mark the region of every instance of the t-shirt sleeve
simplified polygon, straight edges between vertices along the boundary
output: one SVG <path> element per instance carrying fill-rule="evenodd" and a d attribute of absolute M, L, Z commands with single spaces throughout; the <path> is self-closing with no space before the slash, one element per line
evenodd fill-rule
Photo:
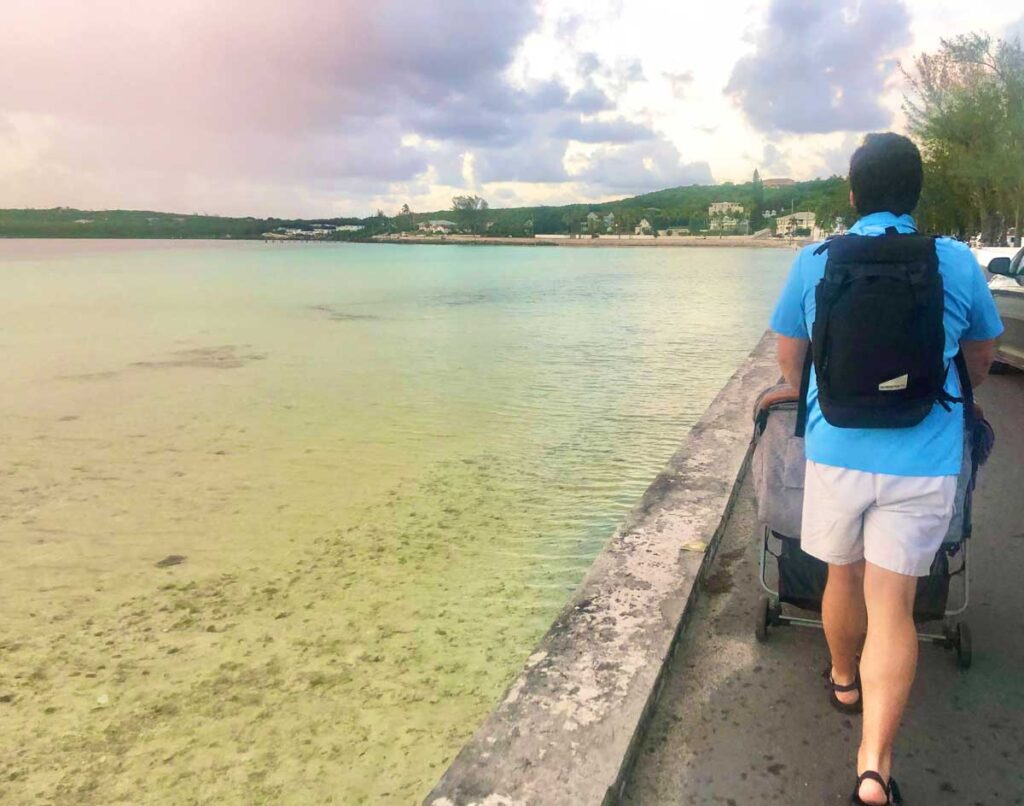
<path fill-rule="evenodd" d="M 962 337 L 964 340 L 981 341 L 997 338 L 1004 330 L 996 305 L 983 273 L 972 255 L 972 303 L 969 315 L 969 324 Z"/>
<path fill-rule="evenodd" d="M 791 268 L 788 277 L 777 302 L 770 321 L 770 328 L 777 334 L 793 338 L 810 339 L 806 326 L 803 299 L 804 286 L 801 268 L 801 259 L 802 255 L 798 255 Z"/>

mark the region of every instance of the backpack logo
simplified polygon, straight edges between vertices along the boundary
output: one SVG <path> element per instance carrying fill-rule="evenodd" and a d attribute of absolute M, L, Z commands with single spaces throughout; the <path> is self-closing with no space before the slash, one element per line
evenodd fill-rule
<path fill-rule="evenodd" d="M 893 379 L 885 381 L 878 386 L 879 391 L 901 391 L 907 389 L 909 380 L 909 374 L 904 374 Z"/>

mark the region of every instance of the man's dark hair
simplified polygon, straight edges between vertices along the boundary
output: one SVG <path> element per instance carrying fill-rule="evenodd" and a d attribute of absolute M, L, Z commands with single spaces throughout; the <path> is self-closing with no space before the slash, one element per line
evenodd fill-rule
<path fill-rule="evenodd" d="M 916 145 L 907 137 L 892 132 L 867 134 L 862 144 L 853 154 L 850 161 L 849 180 L 857 212 L 862 216 L 877 212 L 890 212 L 897 215 L 909 214 L 916 206 L 921 194 L 923 182 L 922 158 Z"/>

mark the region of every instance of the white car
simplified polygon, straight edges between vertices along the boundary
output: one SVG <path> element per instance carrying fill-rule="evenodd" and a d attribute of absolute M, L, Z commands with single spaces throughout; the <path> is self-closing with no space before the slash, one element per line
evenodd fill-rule
<path fill-rule="evenodd" d="M 1024 370 L 1024 284 L 1024 249 L 1019 249 L 1012 258 L 1003 255 L 994 257 L 988 261 L 986 269 L 991 278 L 989 284 L 1005 328 L 1004 333 L 1000 340 L 997 355 L 997 362 Z"/>

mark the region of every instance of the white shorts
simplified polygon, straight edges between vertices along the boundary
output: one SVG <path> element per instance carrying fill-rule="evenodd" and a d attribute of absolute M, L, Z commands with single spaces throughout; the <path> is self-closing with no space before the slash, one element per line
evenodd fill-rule
<path fill-rule="evenodd" d="M 953 511 L 957 482 L 957 476 L 914 477 L 879 474 L 819 464 L 807 460 L 800 547 L 807 553 L 830 564 L 845 565 L 864 559 L 873 564 L 900 574 L 919 577 L 928 575 L 932 561 L 946 534 Z"/>

